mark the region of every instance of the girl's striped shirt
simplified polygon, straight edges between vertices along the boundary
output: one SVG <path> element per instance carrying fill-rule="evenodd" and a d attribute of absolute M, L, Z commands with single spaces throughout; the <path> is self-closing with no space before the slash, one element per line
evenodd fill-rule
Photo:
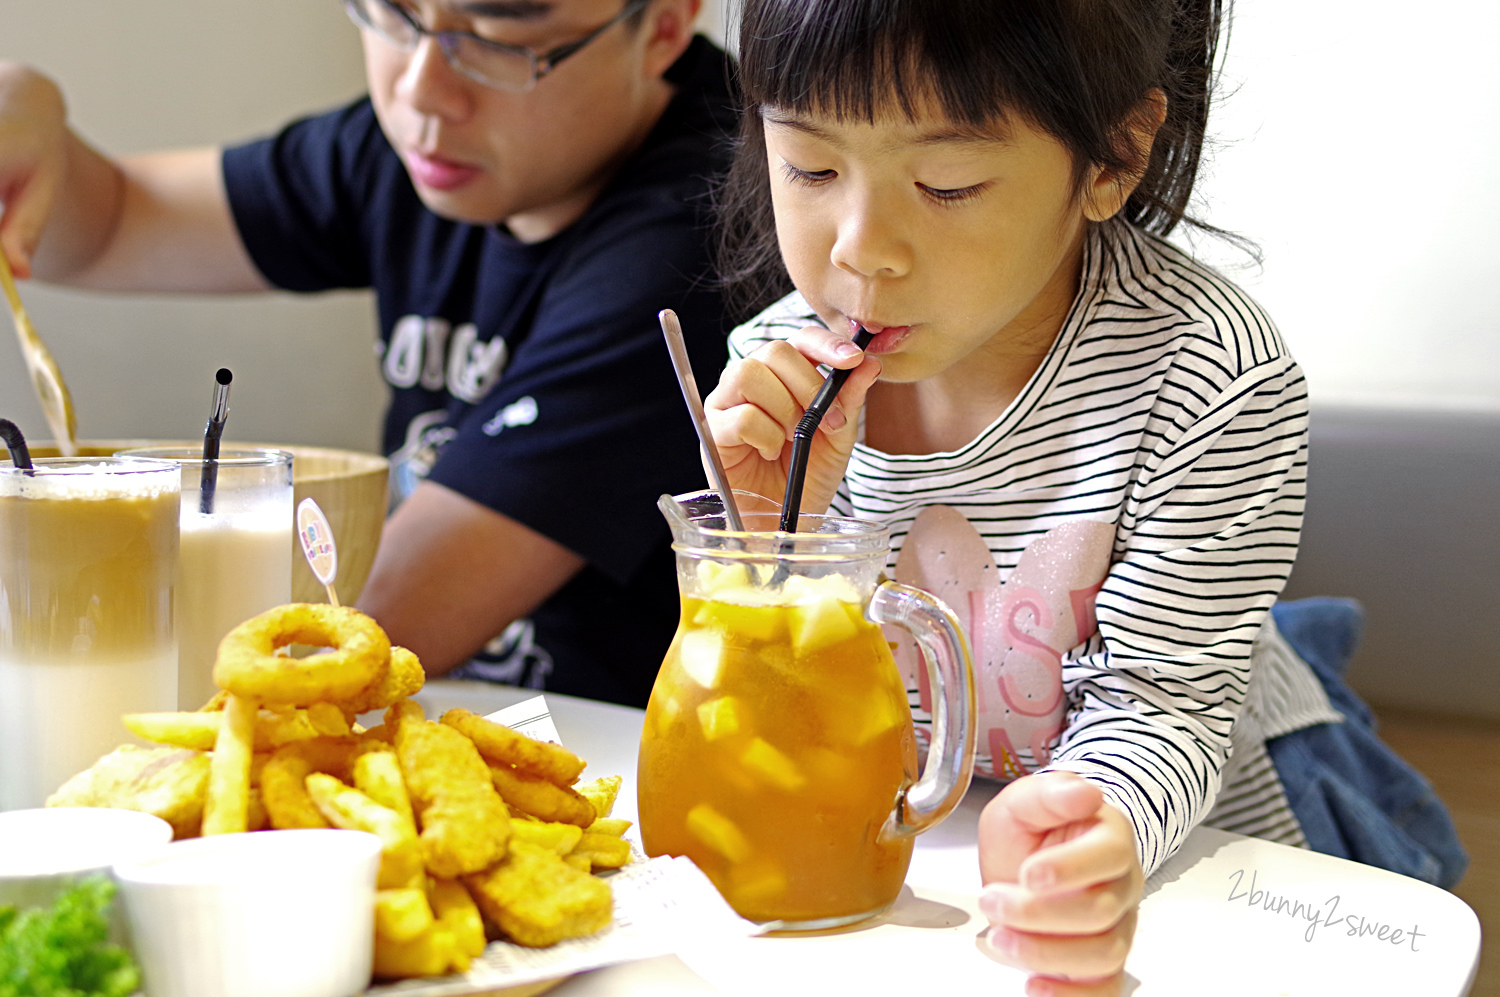
<path fill-rule="evenodd" d="M 984 570 L 942 590 L 974 640 L 981 702 L 979 772 L 1002 778 L 1041 767 L 1073 770 L 1092 780 L 1134 821 L 1142 865 L 1149 874 L 1204 819 L 1229 830 L 1305 845 L 1263 741 L 1313 723 L 1340 721 L 1310 670 L 1266 623 L 1295 557 L 1306 495 L 1307 395 L 1303 376 L 1271 322 L 1247 295 L 1173 246 L 1120 221 L 1094 227 L 1086 242 L 1080 288 L 1063 328 L 1037 371 L 1000 418 L 958 451 L 892 456 L 858 443 L 832 512 L 887 523 L 893 536 L 889 567 L 898 579 L 918 565 L 955 560 L 970 530 Z M 1036 551 L 1085 550 L 1093 537 L 1099 580 L 1072 590 L 1078 631 L 1049 652 L 1037 636 L 1059 613 L 1007 586 L 1031 543 L 1066 525 Z M 733 357 L 820 321 L 796 292 L 732 333 Z M 929 721 L 915 665 L 908 662 L 908 687 L 919 728 Z M 1039 552 L 1020 573 L 1029 580 L 1053 572 Z M 1043 715 L 1049 673 L 1057 684 L 1053 727 Z"/>

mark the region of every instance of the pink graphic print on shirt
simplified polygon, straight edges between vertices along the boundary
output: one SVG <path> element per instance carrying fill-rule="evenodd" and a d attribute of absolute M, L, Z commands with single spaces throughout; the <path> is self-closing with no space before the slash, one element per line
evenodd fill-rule
<path fill-rule="evenodd" d="M 1115 527 L 1091 520 L 1066 523 L 1031 541 L 1008 579 L 1002 581 L 994 559 L 979 533 L 955 508 L 939 505 L 925 508 L 915 520 L 895 564 L 895 580 L 930 591 L 952 608 L 970 642 L 974 657 L 980 774 L 1002 778 L 1018 777 L 1047 764 L 1064 723 L 1067 705 L 1062 679 L 1063 656 L 1096 632 L 1094 601 L 1108 570 Z M 896 659 L 909 689 L 916 682 L 924 711 L 931 712 L 931 698 L 927 675 L 910 636 L 893 629 Z M 986 746 L 991 765 L 982 764 Z"/>

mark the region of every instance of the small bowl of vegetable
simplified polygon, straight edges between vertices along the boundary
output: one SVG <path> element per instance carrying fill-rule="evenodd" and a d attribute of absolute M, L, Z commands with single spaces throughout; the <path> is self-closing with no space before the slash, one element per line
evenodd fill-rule
<path fill-rule="evenodd" d="M 106 872 L 114 862 L 142 858 L 166 846 L 173 836 L 170 825 L 153 815 L 123 810 L 84 808 L 54 808 L 0 813 L 0 993 L 31 994 L 71 994 L 80 997 L 125 997 L 140 990 L 141 975 L 129 952 L 121 943 L 123 919 L 111 909 L 117 886 Z"/>

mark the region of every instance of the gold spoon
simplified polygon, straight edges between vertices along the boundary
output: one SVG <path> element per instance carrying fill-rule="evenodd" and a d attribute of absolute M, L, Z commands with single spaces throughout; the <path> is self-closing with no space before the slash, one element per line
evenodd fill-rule
<path fill-rule="evenodd" d="M 69 457 L 76 456 L 76 415 L 71 398 L 54 359 L 36 331 L 22 303 L 5 253 L 0 250 L 0 281 L 8 301 L 23 355 L 46 422 L 63 455 Z"/>

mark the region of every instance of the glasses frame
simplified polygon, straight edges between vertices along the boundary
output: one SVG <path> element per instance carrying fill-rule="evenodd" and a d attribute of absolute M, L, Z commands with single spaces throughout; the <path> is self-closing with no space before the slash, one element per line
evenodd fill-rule
<path fill-rule="evenodd" d="M 646 7 L 652 0 L 628 0 L 621 11 L 611 19 L 580 38 L 540 53 L 526 46 L 511 45 L 481 37 L 471 32 L 447 30 L 435 31 L 424 26 L 408 11 L 390 0 L 342 0 L 345 11 L 357 27 L 406 52 L 415 51 L 423 37 L 432 37 L 451 69 L 468 79 L 501 91 L 524 93 L 532 90 L 539 79 L 549 74 L 562 62 L 615 26 Z M 469 42 L 496 53 L 520 56 L 528 60 L 531 70 L 527 85 L 518 87 L 497 81 L 456 60 L 460 42 Z M 414 37 L 408 45 L 375 25 L 365 12 L 369 5 L 377 5 L 394 14 L 412 30 Z"/>

